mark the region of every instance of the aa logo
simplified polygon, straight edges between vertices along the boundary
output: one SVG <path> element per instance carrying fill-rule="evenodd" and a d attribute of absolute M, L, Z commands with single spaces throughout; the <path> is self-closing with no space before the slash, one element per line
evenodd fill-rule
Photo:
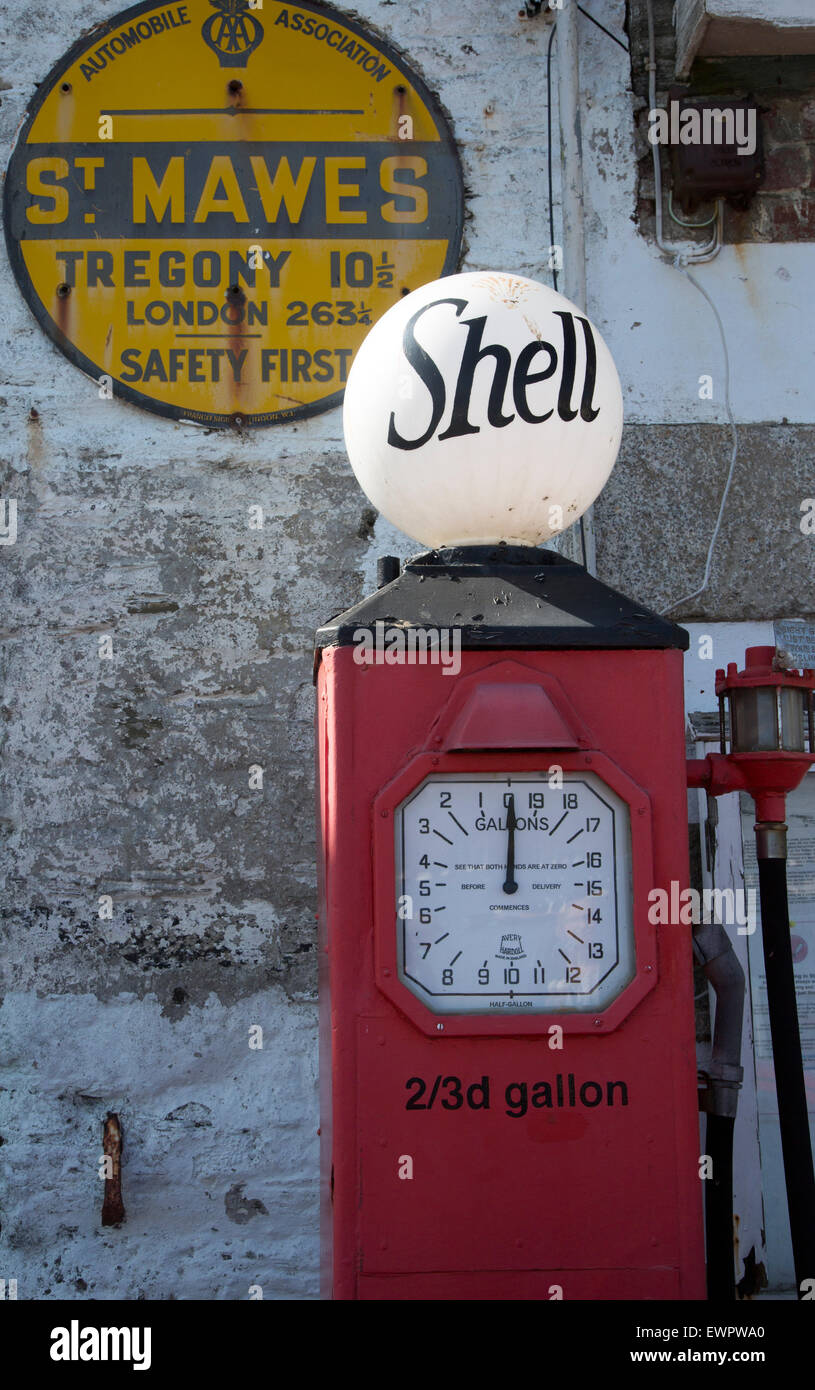
<path fill-rule="evenodd" d="M 205 19 L 202 29 L 202 37 L 218 56 L 221 67 L 245 67 L 251 54 L 260 44 L 264 35 L 264 30 L 259 20 L 249 13 L 249 0 L 209 0 L 217 12 Z"/>

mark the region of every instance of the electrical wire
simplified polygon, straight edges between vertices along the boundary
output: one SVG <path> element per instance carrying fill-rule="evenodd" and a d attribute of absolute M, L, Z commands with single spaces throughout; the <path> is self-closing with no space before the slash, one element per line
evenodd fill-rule
<path fill-rule="evenodd" d="M 668 191 L 668 208 L 671 218 L 680 226 L 691 229 L 699 228 L 703 228 L 712 224 L 716 220 L 717 214 L 716 207 L 710 217 L 704 221 L 694 222 L 688 221 L 678 216 L 674 211 L 673 202 L 672 190 Z"/>
<path fill-rule="evenodd" d="M 716 319 L 722 344 L 725 370 L 725 404 L 732 437 L 732 451 L 728 472 L 707 554 L 702 584 L 698 588 L 675 601 L 662 611 L 662 617 L 678 606 L 691 600 L 706 590 L 709 584 L 715 548 L 721 526 L 738 456 L 738 434 L 730 397 L 730 363 L 724 327 L 716 306 L 708 293 L 686 267 L 717 257 L 723 238 L 723 201 L 719 199 L 716 205 L 714 233 L 705 245 L 665 243 L 662 236 L 662 185 L 660 156 L 658 146 L 652 142 L 655 194 L 656 241 L 660 250 L 672 256 L 673 264 L 694 286 L 710 305 Z M 656 109 L 656 73 L 655 40 L 652 0 L 645 0 L 648 29 L 648 85 L 650 110 Z M 669 196 L 669 210 L 675 221 L 679 221 L 672 209 L 672 203 Z M 711 224 L 706 222 L 695 225 L 704 226 Z"/>
<path fill-rule="evenodd" d="M 580 12 L 623 49 L 626 54 L 630 52 L 629 46 L 608 29 L 587 10 L 582 5 L 578 4 L 577 7 Z"/>
<path fill-rule="evenodd" d="M 660 249 L 674 255 L 674 264 L 691 282 L 710 304 L 719 328 L 725 361 L 725 402 L 732 435 L 733 445 L 730 464 L 716 522 L 709 546 L 702 586 L 662 610 L 663 615 L 705 591 L 709 582 L 713 557 L 738 456 L 738 434 L 730 398 L 730 363 L 723 323 L 714 303 L 702 286 L 686 268 L 686 263 L 694 264 L 715 257 L 721 247 L 723 215 L 723 206 L 720 199 L 712 218 L 697 224 L 683 222 L 674 215 L 670 191 L 668 204 L 670 215 L 681 225 L 703 227 L 716 223 L 713 237 L 704 245 L 670 246 L 662 241 L 662 186 L 658 147 L 652 145 L 657 209 L 657 242 Z M 547 158 L 550 246 L 555 247 L 553 192 L 553 167 L 551 101 L 551 54 L 557 26 L 553 24 L 547 47 L 546 87 L 547 91 Z M 655 105 L 655 46 L 651 0 L 646 0 L 649 32 L 649 85 L 652 109 Z M 628 53 L 629 48 L 579 4 L 577 9 Z M 584 566 L 586 561 L 586 541 L 582 516 L 580 530 Z M 553 286 L 558 289 L 557 268 L 552 266 Z"/>
<path fill-rule="evenodd" d="M 719 313 L 711 297 L 699 282 L 677 258 L 676 266 L 705 298 L 713 311 L 718 326 L 722 344 L 725 368 L 725 404 L 732 435 L 732 450 L 730 464 L 715 524 L 708 549 L 703 579 L 700 587 L 678 599 L 660 612 L 662 616 L 699 595 L 707 589 L 709 583 L 715 547 L 721 527 L 725 508 L 733 477 L 738 454 L 738 433 L 730 397 L 730 363 L 724 327 Z"/>
<path fill-rule="evenodd" d="M 680 244 L 664 242 L 663 233 L 662 178 L 659 146 L 652 141 L 655 202 L 655 237 L 657 245 L 662 252 L 673 257 L 680 257 L 682 262 L 691 264 L 715 258 L 720 248 L 722 223 L 721 200 L 717 206 L 717 217 L 713 235 L 707 243 L 700 245 L 690 243 Z M 656 110 L 656 75 L 655 36 L 652 0 L 645 0 L 648 31 L 648 59 L 647 63 L 649 106 L 650 111 Z"/>

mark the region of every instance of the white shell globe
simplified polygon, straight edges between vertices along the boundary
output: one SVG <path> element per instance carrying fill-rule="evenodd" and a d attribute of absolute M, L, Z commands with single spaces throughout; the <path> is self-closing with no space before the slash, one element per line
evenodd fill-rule
<path fill-rule="evenodd" d="M 369 332 L 353 361 L 345 391 L 343 422 L 347 452 L 357 480 L 376 509 L 407 535 L 428 547 L 505 543 L 535 546 L 569 527 L 594 501 L 607 480 L 617 456 L 622 430 L 622 396 L 616 369 L 604 341 L 579 308 L 546 285 L 506 272 L 485 271 L 452 275 L 422 286 L 391 307 Z"/>

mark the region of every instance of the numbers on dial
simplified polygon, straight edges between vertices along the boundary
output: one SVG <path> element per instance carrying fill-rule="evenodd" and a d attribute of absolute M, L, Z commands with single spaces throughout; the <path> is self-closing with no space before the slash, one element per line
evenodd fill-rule
<path fill-rule="evenodd" d="M 431 775 L 396 811 L 397 900 L 412 906 L 397 919 L 399 976 L 435 1013 L 554 1012 L 603 1009 L 631 980 L 635 968 L 631 893 L 630 821 L 627 804 L 593 773 L 564 773 L 555 787 L 549 784 L 547 773 Z"/>

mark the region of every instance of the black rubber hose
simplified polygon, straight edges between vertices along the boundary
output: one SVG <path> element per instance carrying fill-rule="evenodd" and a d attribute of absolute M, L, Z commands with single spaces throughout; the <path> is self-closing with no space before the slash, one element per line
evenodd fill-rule
<path fill-rule="evenodd" d="M 721 1303 L 735 1301 L 734 1249 L 733 1244 L 733 1138 L 735 1121 L 732 1117 L 709 1113 L 706 1122 L 705 1152 L 711 1161 L 712 1175 L 705 1182 L 705 1217 L 708 1301 Z"/>
<path fill-rule="evenodd" d="M 758 858 L 763 945 L 778 1108 L 794 1263 L 799 1299 L 803 1294 L 802 1286 L 805 1280 L 815 1279 L 815 1181 L 793 971 L 786 878 L 786 860 L 782 858 Z"/>

